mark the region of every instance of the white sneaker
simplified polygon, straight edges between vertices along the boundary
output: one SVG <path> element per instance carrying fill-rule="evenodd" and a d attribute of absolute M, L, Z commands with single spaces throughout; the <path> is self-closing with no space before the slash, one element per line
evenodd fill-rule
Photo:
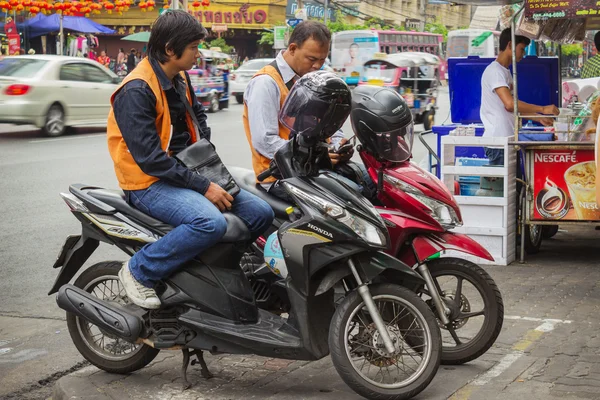
<path fill-rule="evenodd" d="M 129 269 L 128 262 L 125 262 L 120 270 L 118 274 L 120 282 L 121 282 L 128 297 L 134 304 L 146 309 L 156 309 L 160 308 L 161 303 L 154 289 L 145 287 L 134 278 Z"/>

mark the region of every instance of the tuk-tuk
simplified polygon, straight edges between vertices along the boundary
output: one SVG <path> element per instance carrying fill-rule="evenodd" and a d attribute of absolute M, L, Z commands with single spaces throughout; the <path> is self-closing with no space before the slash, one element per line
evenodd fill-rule
<path fill-rule="evenodd" d="M 428 53 L 418 52 L 404 52 L 394 54 L 376 53 L 373 58 L 364 63 L 365 72 L 362 80 L 358 85 L 374 85 L 388 87 L 398 91 L 404 98 L 412 111 L 415 123 L 423 123 L 425 130 L 430 130 L 433 125 L 435 113 L 435 102 L 437 97 L 438 75 L 437 70 L 442 63 L 437 56 Z"/>
<path fill-rule="evenodd" d="M 197 97 L 198 101 L 202 103 L 207 109 L 207 111 L 213 113 L 229 106 L 229 92 L 228 88 L 229 68 L 229 62 L 232 58 L 227 54 L 211 50 L 200 49 L 201 56 L 198 63 L 198 67 L 188 71 L 190 77 L 190 81 Z"/>

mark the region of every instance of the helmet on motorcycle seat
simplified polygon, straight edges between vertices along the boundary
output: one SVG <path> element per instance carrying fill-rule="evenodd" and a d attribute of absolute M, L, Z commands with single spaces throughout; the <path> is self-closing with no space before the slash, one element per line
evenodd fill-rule
<path fill-rule="evenodd" d="M 374 86 L 357 86 L 353 93 L 351 117 L 351 121 L 354 132 L 366 150 L 381 159 L 393 162 L 400 162 L 408 160 L 411 156 L 414 128 L 412 114 L 404 99 L 395 90 Z"/>
<path fill-rule="evenodd" d="M 330 137 L 341 128 L 350 113 L 351 103 L 351 92 L 345 82 L 332 72 L 324 71 L 317 71 L 307 74 L 302 77 L 294 84 L 283 105 L 279 114 L 279 119 L 282 124 L 292 131 L 293 135 L 298 135 L 304 144 L 311 146 Z"/>

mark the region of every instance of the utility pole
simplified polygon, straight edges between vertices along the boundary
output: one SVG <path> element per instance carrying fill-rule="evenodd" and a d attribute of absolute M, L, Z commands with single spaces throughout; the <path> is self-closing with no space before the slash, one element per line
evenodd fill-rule
<path fill-rule="evenodd" d="M 324 24 L 327 24 L 328 16 L 328 0 L 325 0 L 324 3 Z"/>
<path fill-rule="evenodd" d="M 424 31 L 425 31 L 425 27 L 427 22 L 427 0 L 421 0 L 421 13 L 423 17 L 423 25 L 421 30 Z"/>
<path fill-rule="evenodd" d="M 172 9 L 174 10 L 178 10 L 179 8 L 179 0 L 172 0 Z"/>

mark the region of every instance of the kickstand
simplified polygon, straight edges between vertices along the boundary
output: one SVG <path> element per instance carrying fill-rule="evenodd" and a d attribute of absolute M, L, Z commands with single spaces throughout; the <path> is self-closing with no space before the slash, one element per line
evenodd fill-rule
<path fill-rule="evenodd" d="M 197 360 L 192 360 L 191 365 L 193 366 L 197 364 L 200 364 L 201 368 L 201 373 L 204 378 L 207 379 L 213 378 L 213 374 L 208 370 L 208 367 L 204 359 L 202 350 L 196 350 L 192 352 L 192 354 L 197 356 Z"/>
<path fill-rule="evenodd" d="M 183 355 L 183 363 L 181 372 L 182 374 L 182 378 L 184 383 L 183 390 L 189 389 L 192 385 L 187 378 L 187 369 L 190 363 L 190 355 L 195 355 L 197 358 L 197 360 L 192 360 L 191 365 L 193 366 L 200 363 L 201 369 L 201 374 L 205 379 L 209 379 L 213 377 L 212 373 L 208 369 L 207 365 L 204 359 L 202 350 L 195 350 L 191 351 L 188 349 L 182 349 Z"/>

